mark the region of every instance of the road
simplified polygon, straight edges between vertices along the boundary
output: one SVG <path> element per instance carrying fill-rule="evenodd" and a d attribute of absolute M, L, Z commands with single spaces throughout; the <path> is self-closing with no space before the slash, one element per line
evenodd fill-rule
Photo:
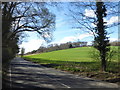
<path fill-rule="evenodd" d="M 38 64 L 30 62 L 31 61 L 27 61 L 19 57 L 16 58 L 11 61 L 11 64 L 8 76 L 10 77 L 10 86 L 13 88 L 46 88 L 52 90 L 50 89 L 67 88 L 116 88 L 120 87 L 116 84 L 100 81 L 89 79 L 91 78 L 86 78 L 71 74 L 67 72 L 53 69 L 54 68 L 47 68 Z"/>

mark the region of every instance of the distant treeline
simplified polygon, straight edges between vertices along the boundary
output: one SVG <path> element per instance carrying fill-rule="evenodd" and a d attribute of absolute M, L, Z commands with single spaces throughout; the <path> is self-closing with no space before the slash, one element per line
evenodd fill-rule
<path fill-rule="evenodd" d="M 33 54 L 38 53 L 49 52 L 53 51 L 66 49 L 79 47 L 83 47 L 88 46 L 87 44 L 87 42 L 72 42 L 74 43 L 70 42 L 66 42 L 68 43 L 60 44 L 61 45 L 56 44 L 52 44 L 47 47 L 41 46 L 38 50 L 34 50 L 30 52 L 26 53 L 27 54 Z M 110 42 L 110 45 L 113 46 L 120 46 L 120 42 L 116 41 L 112 42 Z M 94 44 L 90 45 L 89 46 L 94 46 L 92 45 Z"/>
<path fill-rule="evenodd" d="M 120 46 L 120 40 L 119 42 L 117 41 L 112 41 L 114 42 L 110 42 L 111 46 Z"/>
<path fill-rule="evenodd" d="M 45 47 L 41 46 L 38 50 L 34 50 L 30 52 L 29 52 L 25 54 L 29 54 L 40 53 L 53 51 L 66 49 L 80 47 L 87 46 L 87 42 L 75 42 L 71 43 L 73 42 L 67 42 L 69 43 L 59 44 L 61 45 L 56 44 L 52 44 L 47 47 Z"/>

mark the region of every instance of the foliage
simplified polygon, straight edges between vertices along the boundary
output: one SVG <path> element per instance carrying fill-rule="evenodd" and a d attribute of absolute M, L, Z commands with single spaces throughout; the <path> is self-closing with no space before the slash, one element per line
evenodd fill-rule
<path fill-rule="evenodd" d="M 119 16 L 117 15 L 119 12 L 118 7 L 118 3 L 106 2 L 102 2 L 102 0 L 96 0 L 96 2 L 81 2 L 77 3 L 79 2 L 70 3 L 71 7 L 69 7 L 69 16 L 71 16 L 70 21 L 71 19 L 73 20 L 72 24 L 72 28 L 74 24 L 74 28 L 76 28 L 86 32 L 93 35 L 94 36 L 95 44 L 96 42 L 95 47 L 100 52 L 101 66 L 101 70 L 104 71 L 105 71 L 107 63 L 106 57 L 107 55 L 108 50 L 109 52 L 109 46 L 108 48 L 109 44 L 109 37 L 106 36 L 109 35 L 112 31 L 108 33 L 106 29 L 120 24 L 119 22 L 111 23 L 111 25 L 108 21 L 108 23 L 104 22 L 105 20 L 106 19 L 107 19 L 113 16 Z M 110 12 L 106 12 L 107 10 L 109 11 L 110 9 Z M 89 13 L 90 11 L 90 15 Z"/>
<path fill-rule="evenodd" d="M 118 53 L 119 53 L 117 45 L 116 47 L 113 47 L 112 45 L 112 47 L 108 53 L 106 58 L 107 62 L 107 65 L 109 69 L 110 67 L 110 63 L 111 65 L 113 61 L 116 61 L 115 58 L 119 59 L 118 58 Z M 118 63 L 119 61 L 117 59 L 117 61 Z"/>
<path fill-rule="evenodd" d="M 100 54 L 98 50 L 94 48 L 95 49 L 90 50 L 89 53 L 90 57 L 95 61 L 100 63 L 100 55 L 98 54 Z"/>
<path fill-rule="evenodd" d="M 55 25 L 55 15 L 53 14 L 46 8 L 45 3 L 37 2 L 2 2 L 1 6 L 2 12 L 2 40 L 3 54 L 2 59 L 4 63 L 5 60 L 12 59 L 14 56 L 15 58 L 16 53 L 18 53 L 18 49 L 19 49 L 18 45 L 21 40 L 20 39 L 25 31 L 34 32 L 36 32 L 46 40 L 47 42 L 51 41 L 52 37 L 52 31 L 54 31 Z M 48 36 L 50 37 L 46 37 L 46 35 Z M 7 59 L 6 57 L 7 55 Z"/>
<path fill-rule="evenodd" d="M 32 32 L 36 32 L 48 42 L 50 42 L 52 39 L 52 33 L 55 29 L 55 15 L 50 12 L 49 11 L 44 4 L 46 3 L 38 2 L 2 2 L 1 6 L 2 16 L 2 66 L 3 72 L 5 72 L 7 71 L 9 67 L 9 63 L 16 55 L 19 51 L 19 49 L 18 44 L 23 40 L 21 39 L 26 36 L 23 35 L 25 31 Z M 2 78 L 5 79 L 6 79 L 5 74 L 4 74 Z"/>
<path fill-rule="evenodd" d="M 70 43 L 69 48 L 73 48 L 72 43 L 71 45 Z"/>
<path fill-rule="evenodd" d="M 96 7 L 98 8 L 96 8 L 97 22 L 97 27 L 96 25 L 95 32 L 96 34 L 94 38 L 95 38 L 95 42 L 94 46 L 99 52 L 99 54 L 101 62 L 101 69 L 102 71 L 106 71 L 107 63 L 107 58 L 106 60 L 107 56 L 107 55 L 110 50 L 111 49 L 107 46 L 110 46 L 109 42 L 108 37 L 107 38 L 108 33 L 105 29 L 106 26 L 104 24 L 105 22 L 103 20 L 104 16 L 105 18 L 107 14 L 106 12 L 106 8 L 103 2 L 96 2 Z"/>
<path fill-rule="evenodd" d="M 109 52 L 107 52 L 106 60 L 107 62 L 107 69 L 112 68 L 110 67 L 113 62 L 116 61 L 119 62 L 117 61 L 118 57 L 118 52 L 119 54 L 118 49 L 118 47 L 116 46 L 117 47 L 113 46 L 109 47 L 111 48 Z M 93 49 L 91 50 L 90 50 L 89 54 L 92 59 L 96 62 L 101 63 L 100 54 L 98 50 L 97 49 Z M 117 60 L 115 60 L 115 59 L 116 59 Z"/>
<path fill-rule="evenodd" d="M 25 48 L 21 48 L 21 56 L 22 58 L 25 53 Z"/>

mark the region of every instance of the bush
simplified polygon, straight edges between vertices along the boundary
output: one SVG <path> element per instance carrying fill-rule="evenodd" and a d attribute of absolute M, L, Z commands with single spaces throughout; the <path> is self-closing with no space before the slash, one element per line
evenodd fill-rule
<path fill-rule="evenodd" d="M 115 55 L 116 56 L 118 52 L 118 51 L 116 47 L 111 47 L 110 51 L 108 52 L 107 53 L 106 59 L 107 65 L 107 69 L 109 69 L 111 65 L 109 65 L 115 61 L 113 61 L 115 57 L 115 59 L 116 59 Z M 93 49 L 93 50 L 88 53 L 90 53 L 90 57 L 96 62 L 97 62 L 101 64 L 101 60 L 100 62 L 101 58 L 100 60 L 100 54 L 98 50 L 97 49 Z"/>

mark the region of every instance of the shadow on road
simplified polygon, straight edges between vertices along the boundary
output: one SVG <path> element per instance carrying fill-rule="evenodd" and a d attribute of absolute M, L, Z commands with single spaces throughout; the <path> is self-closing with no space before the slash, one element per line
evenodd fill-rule
<path fill-rule="evenodd" d="M 102 83 L 101 81 L 95 81 L 91 79 L 85 79 L 81 77 L 78 77 L 74 75 L 70 74 L 66 72 L 60 71 L 58 71 L 54 69 L 44 67 L 38 64 L 33 63 L 22 59 L 20 58 L 16 58 L 18 59 L 14 59 L 11 63 L 11 67 L 9 73 L 9 74 L 6 81 L 6 86 L 3 86 L 3 88 L 12 88 L 12 89 L 16 88 L 20 88 L 33 89 L 31 90 L 35 89 L 38 89 L 53 90 L 57 88 L 59 89 L 60 88 L 108 88 L 113 86 L 113 88 L 118 86 L 115 85 L 106 83 Z"/>

